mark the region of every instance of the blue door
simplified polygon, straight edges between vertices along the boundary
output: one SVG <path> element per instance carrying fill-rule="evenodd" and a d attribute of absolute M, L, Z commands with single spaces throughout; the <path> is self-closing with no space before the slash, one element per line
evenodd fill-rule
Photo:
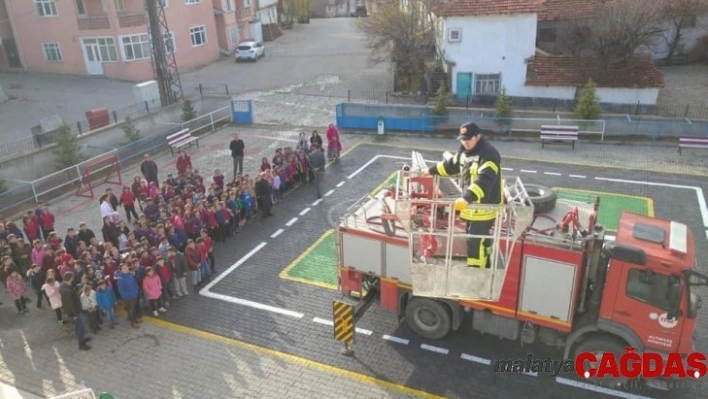
<path fill-rule="evenodd" d="M 456 83 L 456 97 L 458 101 L 467 101 L 472 94 L 472 83 L 473 73 L 458 73 Z"/>

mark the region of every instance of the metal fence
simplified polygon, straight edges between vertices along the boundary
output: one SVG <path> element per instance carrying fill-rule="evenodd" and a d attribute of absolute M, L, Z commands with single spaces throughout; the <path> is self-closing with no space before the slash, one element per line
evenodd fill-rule
<path fill-rule="evenodd" d="M 112 167 L 108 160 L 115 155 L 119 160 L 121 169 L 138 160 L 147 152 L 154 153 L 167 148 L 167 136 L 189 126 L 194 135 L 204 135 L 216 131 L 219 127 L 231 122 L 231 108 L 230 104 L 183 123 L 176 123 L 170 128 L 158 134 L 143 138 L 116 148 L 104 148 L 93 146 L 88 149 L 106 151 L 78 164 L 32 181 L 23 181 L 5 178 L 9 189 L 0 194 L 0 212 L 19 209 L 29 203 L 35 203 L 53 198 L 73 190 L 87 189 L 89 184 L 98 185 L 101 179 L 111 172 Z"/>

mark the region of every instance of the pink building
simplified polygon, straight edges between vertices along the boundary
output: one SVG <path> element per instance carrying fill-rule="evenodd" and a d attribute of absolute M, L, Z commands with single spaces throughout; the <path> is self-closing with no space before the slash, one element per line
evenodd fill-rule
<path fill-rule="evenodd" d="M 0 22 L 4 54 L 0 59 L 0 67 L 22 67 L 28 70 L 51 73 L 83 75 L 104 75 L 108 77 L 133 81 L 144 81 L 152 78 L 151 49 L 144 0 L 0 0 L 5 6 L 0 8 L 0 21 L 9 21 L 10 30 Z M 164 0 L 165 12 L 170 33 L 164 38 L 168 51 L 173 50 L 178 67 L 187 69 L 208 64 L 219 58 L 219 44 L 221 40 L 217 31 L 212 0 Z"/>
<path fill-rule="evenodd" d="M 232 54 L 239 43 L 253 38 L 249 28 L 249 22 L 253 19 L 255 6 L 252 2 L 253 0 L 212 0 L 214 9 L 218 42 L 221 52 L 227 54 Z"/>

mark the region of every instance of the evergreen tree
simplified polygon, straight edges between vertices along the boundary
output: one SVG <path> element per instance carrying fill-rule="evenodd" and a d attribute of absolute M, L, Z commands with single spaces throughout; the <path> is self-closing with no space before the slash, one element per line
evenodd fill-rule
<path fill-rule="evenodd" d="M 182 115 L 181 117 L 183 122 L 186 122 L 194 119 L 198 117 L 192 103 L 190 100 L 185 100 L 183 104 L 182 111 Z"/>
<path fill-rule="evenodd" d="M 137 141 L 141 138 L 140 131 L 135 126 L 129 116 L 126 116 L 123 124 L 122 129 L 125 135 L 129 142 L 133 142 Z"/>
<path fill-rule="evenodd" d="M 599 118 L 602 112 L 600 105 L 600 100 L 596 93 L 596 84 L 590 79 L 587 84 L 581 89 L 580 98 L 575 109 L 575 118 L 583 120 L 595 120 Z"/>
<path fill-rule="evenodd" d="M 76 138 L 70 126 L 66 124 L 62 124 L 56 131 L 56 139 L 57 149 L 53 152 L 56 156 L 55 163 L 56 168 L 60 170 L 77 164 L 83 160 L 81 153 L 81 147 Z"/>
<path fill-rule="evenodd" d="M 504 132 L 508 132 L 511 126 L 512 121 L 511 120 L 513 113 L 512 102 L 511 98 L 507 95 L 505 87 L 502 87 L 501 93 L 499 95 L 496 100 L 495 113 L 496 122 L 500 130 Z"/>
<path fill-rule="evenodd" d="M 435 123 L 443 123 L 448 120 L 449 112 L 448 108 L 449 98 L 448 94 L 446 90 L 444 81 L 440 86 L 436 93 L 435 99 L 434 106 L 431 110 L 432 115 L 434 115 L 435 119 Z"/>

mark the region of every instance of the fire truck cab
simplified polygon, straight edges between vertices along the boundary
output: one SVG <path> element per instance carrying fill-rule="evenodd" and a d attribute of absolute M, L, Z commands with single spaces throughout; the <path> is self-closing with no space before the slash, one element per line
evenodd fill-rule
<path fill-rule="evenodd" d="M 340 292 L 363 303 L 378 299 L 382 307 L 395 311 L 414 333 L 426 339 L 441 339 L 469 319 L 475 331 L 522 343 L 540 342 L 564 350 L 564 358 L 570 358 L 581 352 L 615 352 L 620 356 L 628 345 L 639 351 L 691 353 L 697 313 L 702 301 L 691 287 L 707 284 L 708 277 L 696 271 L 694 236 L 685 224 L 626 212 L 622 214 L 614 240 L 608 239 L 604 228 L 596 223 L 601 203 L 558 199 L 549 188 L 525 184 L 518 178 L 504 178 L 505 202 L 498 206 L 499 217 L 486 239 L 493 242 L 493 252 L 487 269 L 467 267 L 465 263 L 467 234 L 452 205 L 461 192 L 459 182 L 449 178 L 422 177 L 421 172 L 427 167 L 420 154 L 413 152 L 411 163 L 398 171 L 395 185 L 358 202 L 345 213 L 336 229 Z M 655 388 L 665 388 L 663 383 L 652 381 Z"/>

